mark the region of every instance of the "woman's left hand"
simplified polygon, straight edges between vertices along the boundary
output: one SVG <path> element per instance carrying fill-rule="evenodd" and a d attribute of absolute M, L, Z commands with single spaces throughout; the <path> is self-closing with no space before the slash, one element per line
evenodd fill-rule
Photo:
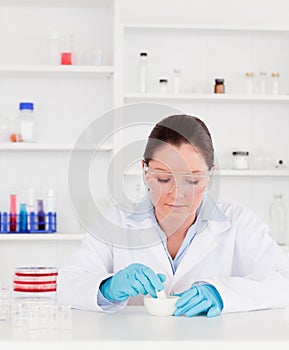
<path fill-rule="evenodd" d="M 193 286 L 189 289 L 184 292 L 179 294 L 174 294 L 180 297 L 175 304 L 177 308 L 173 316 L 178 316 L 185 315 L 186 317 L 190 317 L 202 314 L 208 315 L 206 316 L 211 317 L 219 316 L 223 308 L 223 302 L 221 297 L 218 291 L 213 285 L 209 284 L 202 284 Z"/>

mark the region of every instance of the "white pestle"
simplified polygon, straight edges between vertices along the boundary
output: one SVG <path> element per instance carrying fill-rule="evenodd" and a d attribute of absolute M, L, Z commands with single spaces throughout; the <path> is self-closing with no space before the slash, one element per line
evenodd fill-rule
<path fill-rule="evenodd" d="M 156 291 L 157 298 L 164 299 L 168 298 L 167 297 L 163 289 L 162 291 L 158 292 Z"/>

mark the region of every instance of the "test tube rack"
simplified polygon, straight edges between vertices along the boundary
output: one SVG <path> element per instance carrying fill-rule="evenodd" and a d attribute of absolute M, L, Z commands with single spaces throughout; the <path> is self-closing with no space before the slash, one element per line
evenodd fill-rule
<path fill-rule="evenodd" d="M 51 212 L 44 214 L 40 221 L 38 217 L 37 213 L 33 212 L 27 214 L 27 220 L 22 220 L 21 215 L 19 214 L 10 214 L 6 212 L 2 212 L 0 215 L 0 233 L 9 233 L 13 234 L 20 233 L 55 233 L 57 230 L 56 212 Z"/>

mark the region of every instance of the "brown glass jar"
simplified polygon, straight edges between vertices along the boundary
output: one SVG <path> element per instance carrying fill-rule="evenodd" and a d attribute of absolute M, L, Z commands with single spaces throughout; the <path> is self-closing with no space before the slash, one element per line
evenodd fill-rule
<path fill-rule="evenodd" d="M 224 79 L 215 79 L 214 93 L 221 93 L 219 94 L 225 93 Z"/>

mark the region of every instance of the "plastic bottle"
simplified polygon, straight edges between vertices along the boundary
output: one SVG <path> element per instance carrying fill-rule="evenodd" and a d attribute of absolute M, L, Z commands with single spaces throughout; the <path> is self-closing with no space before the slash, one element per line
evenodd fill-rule
<path fill-rule="evenodd" d="M 273 239 L 277 241 L 278 244 L 282 245 L 286 245 L 287 241 L 286 224 L 286 207 L 282 199 L 282 195 L 275 195 L 272 203 L 270 207 L 270 232 Z"/>
<path fill-rule="evenodd" d="M 266 71 L 260 71 L 259 75 L 260 85 L 260 94 L 266 94 L 267 92 L 267 75 Z"/>
<path fill-rule="evenodd" d="M 181 73 L 180 69 L 176 68 L 174 69 L 173 82 L 173 92 L 177 94 L 178 93 L 180 92 L 180 73 Z"/>
<path fill-rule="evenodd" d="M 51 33 L 51 35 L 48 41 L 48 56 L 49 64 L 52 65 L 59 65 L 60 63 L 60 55 L 59 38 L 59 34 L 57 30 L 53 30 Z"/>
<path fill-rule="evenodd" d="M 247 94 L 252 94 L 254 89 L 253 87 L 254 73 L 252 72 L 246 72 L 246 90 Z"/>
<path fill-rule="evenodd" d="M 272 73 L 272 94 L 277 95 L 279 94 L 279 80 L 280 75 L 277 71 L 277 73 Z"/>
<path fill-rule="evenodd" d="M 139 59 L 138 76 L 138 89 L 140 93 L 144 93 L 147 92 L 147 56 L 148 56 L 146 52 L 141 52 L 140 55 Z"/>
<path fill-rule="evenodd" d="M 20 116 L 19 114 L 20 133 L 21 139 L 25 142 L 35 142 L 36 140 L 36 127 L 34 113 L 34 104 L 31 102 L 22 102 L 19 104 Z"/>

